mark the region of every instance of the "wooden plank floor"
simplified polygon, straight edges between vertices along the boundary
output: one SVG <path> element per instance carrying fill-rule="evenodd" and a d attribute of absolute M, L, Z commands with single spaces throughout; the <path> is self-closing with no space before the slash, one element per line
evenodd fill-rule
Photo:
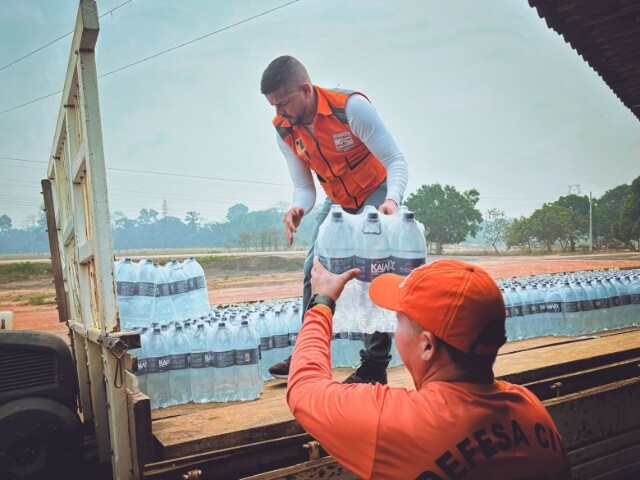
<path fill-rule="evenodd" d="M 166 459 L 270 439 L 302 432 L 292 416 L 285 401 L 286 381 L 274 380 L 265 383 L 265 388 L 260 398 L 254 402 L 197 405 L 190 404 L 152 411 L 153 422 L 152 429 L 160 448 L 162 457 Z M 635 328 L 577 338 L 563 337 L 547 337 L 507 343 L 501 350 L 494 369 L 497 376 L 505 376 L 552 366 L 570 361 L 581 360 L 640 347 L 640 329 Z M 388 370 L 389 385 L 396 387 L 414 388 L 412 381 L 403 365 Z M 333 378 L 340 381 L 351 373 L 352 369 L 335 369 Z"/>

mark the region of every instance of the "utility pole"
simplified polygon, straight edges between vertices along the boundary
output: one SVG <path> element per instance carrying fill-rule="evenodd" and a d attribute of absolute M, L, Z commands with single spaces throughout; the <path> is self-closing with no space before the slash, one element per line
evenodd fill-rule
<path fill-rule="evenodd" d="M 592 233 L 592 194 L 593 193 L 589 192 L 589 250 L 591 254 L 593 250 Z"/>

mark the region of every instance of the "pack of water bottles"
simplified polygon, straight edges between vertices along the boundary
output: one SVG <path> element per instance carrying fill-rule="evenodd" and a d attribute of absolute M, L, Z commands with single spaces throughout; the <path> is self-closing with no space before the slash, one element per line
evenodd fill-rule
<path fill-rule="evenodd" d="M 333 322 L 336 345 L 354 345 L 363 339 L 365 333 L 382 332 L 394 332 L 396 325 L 395 314 L 379 307 L 372 302 L 368 293 L 371 282 L 381 274 L 391 272 L 406 276 L 416 267 L 425 264 L 427 253 L 423 226 L 415 220 L 414 214 L 401 206 L 394 215 L 386 215 L 379 212 L 373 207 L 367 206 L 359 215 L 352 215 L 343 211 L 341 207 L 334 205 L 320 228 L 314 248 L 315 254 L 328 270 L 339 274 L 356 267 L 360 269 L 360 275 L 353 281 L 348 283 L 337 303 Z M 345 366 L 351 364 L 338 356 L 337 363 Z M 337 351 L 349 352 L 349 348 L 335 347 Z"/>
<path fill-rule="evenodd" d="M 262 391 L 264 381 L 272 378 L 267 369 L 274 363 L 290 356 L 301 324 L 300 299 L 284 301 L 273 301 L 241 306 L 237 305 L 217 306 L 206 315 L 193 319 L 164 323 L 154 322 L 148 327 L 136 328 L 141 334 L 141 348 L 130 351 L 138 358 L 137 376 L 140 389 L 148 395 L 153 409 L 188 403 L 244 401 L 257 399 Z"/>
<path fill-rule="evenodd" d="M 499 281 L 507 310 L 506 327 L 508 340 L 515 340 L 541 336 L 576 336 L 640 325 L 640 269 L 630 270 L 585 271 L 562 274 L 535 275 Z"/>
<path fill-rule="evenodd" d="M 182 262 L 173 259 L 162 266 L 149 259 L 143 259 L 136 263 L 126 257 L 115 264 L 117 295 L 121 330 L 150 327 L 153 322 L 165 324 L 171 321 L 180 321 L 207 315 L 210 311 L 206 281 L 203 269 L 194 257 L 190 257 Z"/>

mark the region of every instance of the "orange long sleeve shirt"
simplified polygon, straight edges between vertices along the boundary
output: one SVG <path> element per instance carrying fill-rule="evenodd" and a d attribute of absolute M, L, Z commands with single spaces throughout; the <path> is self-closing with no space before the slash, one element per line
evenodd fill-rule
<path fill-rule="evenodd" d="M 298 337 L 291 365 L 287 395 L 288 404 L 295 418 L 306 431 L 315 438 L 330 455 L 361 478 L 394 479 L 559 479 L 567 477 L 569 470 L 568 462 L 557 427 L 540 401 L 525 388 L 498 380 L 490 385 L 443 382 L 429 382 L 417 391 L 380 385 L 360 384 L 344 385 L 332 379 L 330 348 L 332 317 L 329 307 L 318 305 L 308 311 Z"/>

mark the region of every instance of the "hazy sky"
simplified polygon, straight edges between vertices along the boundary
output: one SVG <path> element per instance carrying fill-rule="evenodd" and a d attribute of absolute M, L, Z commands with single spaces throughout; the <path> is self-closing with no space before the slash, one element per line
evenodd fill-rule
<path fill-rule="evenodd" d="M 313 81 L 323 87 L 341 86 L 366 93 L 393 134 L 409 163 L 408 195 L 422 185 L 436 182 L 480 190 L 480 211 L 498 207 L 511 216 L 528 215 L 544 202 L 556 200 L 574 185 L 597 196 L 640 175 L 640 123 L 584 61 L 523 0 L 455 1 L 303 0 L 164 55 L 98 80 L 111 212 L 120 211 L 134 218 L 142 207 L 161 211 L 164 198 L 170 214 L 183 218 L 187 210 L 197 210 L 206 221 L 222 220 L 231 206 L 241 202 L 253 210 L 270 208 L 280 201 L 291 201 L 292 190 L 286 165 L 277 147 L 271 120 L 274 112 L 259 91 L 260 76 L 269 61 L 282 54 L 293 54 L 306 65 Z M 96 54 L 99 75 L 287 3 L 283 0 L 133 0 L 102 19 Z M 39 181 L 44 178 L 60 102 L 60 94 L 0 116 L 0 155 L 45 163 L 0 159 L 0 214 L 10 215 L 15 227 L 23 228 L 41 201 Z M 0 0 L 0 67 L 74 29 L 78 0 Z M 0 72 L 0 112 L 63 88 L 72 35 Z M 127 0 L 98 0 L 99 15 Z"/>

